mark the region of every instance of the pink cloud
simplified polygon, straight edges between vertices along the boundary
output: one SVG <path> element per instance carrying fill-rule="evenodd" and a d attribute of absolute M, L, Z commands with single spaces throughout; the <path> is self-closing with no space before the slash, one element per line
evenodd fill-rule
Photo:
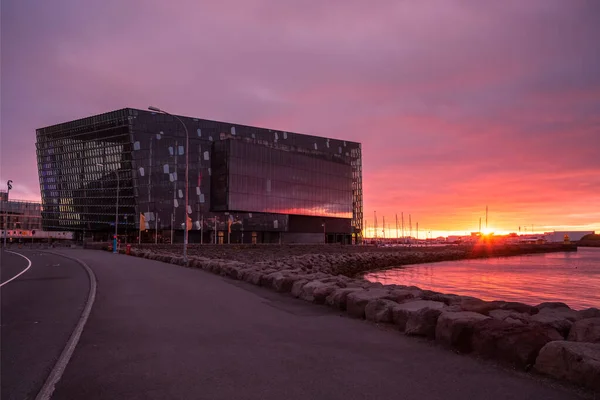
<path fill-rule="evenodd" d="M 476 221 L 487 203 L 508 228 L 527 218 L 545 226 L 594 226 L 600 231 L 597 214 L 600 162 L 597 152 L 600 127 L 600 57 L 597 51 L 599 6 L 593 2 L 533 1 L 475 2 L 378 2 L 376 6 L 354 0 L 344 2 L 343 6 L 312 0 L 301 3 L 263 0 L 209 2 L 186 0 L 174 2 L 108 0 L 92 4 L 61 0 L 29 7 L 27 2 L 15 2 L 3 7 L 1 180 L 17 177 L 19 197 L 38 197 L 34 141 L 35 128 L 127 106 L 143 108 L 152 103 L 181 114 L 347 139 L 362 142 L 366 216 L 374 210 L 391 215 L 404 209 L 436 229 L 463 230 Z"/>

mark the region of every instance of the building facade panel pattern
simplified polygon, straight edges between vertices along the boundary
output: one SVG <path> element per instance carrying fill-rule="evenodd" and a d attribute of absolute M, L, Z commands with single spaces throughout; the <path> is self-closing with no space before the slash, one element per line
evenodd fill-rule
<path fill-rule="evenodd" d="M 133 109 L 125 109 L 41 129 L 37 133 L 38 165 L 42 195 L 44 229 L 113 231 L 115 222 L 115 207 L 118 185 L 120 234 L 127 230 L 160 231 L 162 242 L 168 234 L 163 231 L 174 228 L 176 236 L 182 234 L 186 213 L 192 221 L 190 241 L 216 241 L 218 231 L 239 232 L 285 232 L 288 228 L 290 210 L 314 216 L 351 218 L 353 232 L 360 238 L 362 218 L 362 187 L 360 169 L 360 144 L 351 142 L 187 117 L 180 117 L 189 133 L 188 211 L 185 210 L 185 153 L 186 137 L 184 127 L 174 116 Z M 260 195 L 269 190 L 275 200 L 270 203 Z M 299 201 L 292 207 L 284 198 Z M 145 225 L 140 227 L 140 213 L 144 215 Z M 304 177 L 296 173 L 303 168 L 307 171 Z M 262 176 L 268 171 L 270 183 Z M 304 162 L 308 165 L 288 165 Z"/>

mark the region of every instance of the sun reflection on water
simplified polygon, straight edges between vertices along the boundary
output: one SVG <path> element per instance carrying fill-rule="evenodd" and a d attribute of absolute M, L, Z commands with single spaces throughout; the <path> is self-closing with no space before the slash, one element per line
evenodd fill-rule
<path fill-rule="evenodd" d="M 407 266 L 368 274 L 364 277 L 370 281 L 391 284 L 412 285 L 439 292 L 473 296 L 486 300 L 497 300 L 518 301 L 534 305 L 546 301 L 561 301 L 576 309 L 592 307 L 600 307 L 600 248 L 579 248 L 578 252 L 538 254 L 512 257 L 454 261 Z"/>

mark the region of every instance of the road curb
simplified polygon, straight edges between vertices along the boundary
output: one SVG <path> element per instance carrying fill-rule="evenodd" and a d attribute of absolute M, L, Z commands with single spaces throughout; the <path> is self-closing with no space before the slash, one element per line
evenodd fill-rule
<path fill-rule="evenodd" d="M 90 284 L 90 288 L 87 300 L 85 306 L 77 323 L 66 345 L 43 385 L 35 400 L 49 400 L 54 392 L 56 384 L 59 382 L 80 338 L 91 311 L 96 295 L 97 281 L 95 275 L 89 266 L 80 259 L 59 253 L 47 251 L 42 252 L 59 256 L 72 260 L 80 264 L 87 272 Z"/>

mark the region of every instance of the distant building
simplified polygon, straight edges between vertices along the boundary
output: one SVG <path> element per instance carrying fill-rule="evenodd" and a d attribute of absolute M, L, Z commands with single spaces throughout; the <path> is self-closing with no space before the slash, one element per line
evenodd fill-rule
<path fill-rule="evenodd" d="M 41 202 L 18 200 L 11 200 L 8 196 L 8 192 L 4 191 L 0 191 L 0 231 L 1 239 L 4 240 L 5 230 L 7 238 L 31 236 L 33 231 L 42 231 Z"/>
<path fill-rule="evenodd" d="M 555 231 L 553 232 L 548 232 L 544 233 L 544 239 L 548 242 L 563 242 L 567 234 L 570 241 L 577 241 L 586 235 L 596 233 L 593 231 Z"/>
<path fill-rule="evenodd" d="M 107 238 L 114 232 L 117 195 L 119 206 L 117 221 L 119 233 L 134 241 L 140 230 L 142 242 L 182 241 L 185 216 L 191 219 L 189 243 L 270 243 L 319 242 L 360 243 L 362 239 L 362 160 L 360 143 L 188 117 L 180 117 L 189 132 L 189 208 L 185 210 L 185 153 L 186 136 L 183 126 L 174 116 L 127 108 L 38 129 L 36 142 L 43 209 L 42 222 L 45 230 L 75 231 L 79 235 L 92 232 L 96 238 Z"/>

